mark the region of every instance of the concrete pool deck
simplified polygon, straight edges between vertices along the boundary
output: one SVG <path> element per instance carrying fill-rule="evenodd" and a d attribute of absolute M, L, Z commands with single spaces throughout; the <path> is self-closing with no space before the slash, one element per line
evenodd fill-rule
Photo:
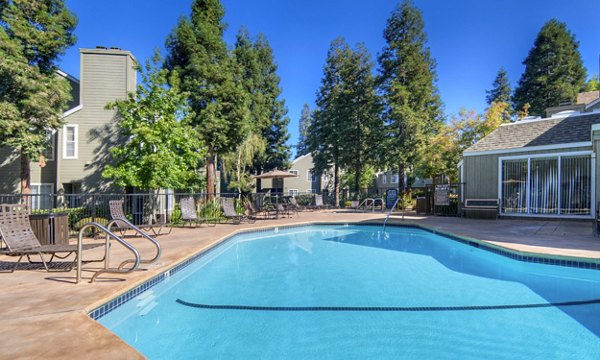
<path fill-rule="evenodd" d="M 385 215 L 379 213 L 321 212 L 301 212 L 299 216 L 240 225 L 220 224 L 215 227 L 187 228 L 175 228 L 171 234 L 157 237 L 163 247 L 163 254 L 158 264 L 140 267 L 144 270 L 128 274 L 106 274 L 93 283 L 87 283 L 92 273 L 84 271 L 84 282 L 74 285 L 75 271 L 64 273 L 49 273 L 39 270 L 17 271 L 11 274 L 1 274 L 0 309 L 0 358 L 36 359 L 41 358 L 51 359 L 56 358 L 135 359 L 144 357 L 101 325 L 87 316 L 89 311 L 196 253 L 203 251 L 238 230 L 312 222 L 371 222 L 381 224 Z M 590 222 L 574 221 L 501 220 L 479 220 L 444 217 L 413 216 L 401 220 L 398 215 L 390 218 L 390 223 L 411 223 L 487 242 L 521 252 L 530 252 L 558 256 L 581 257 L 600 261 L 600 238 L 595 236 Z M 154 251 L 148 242 L 140 238 L 128 238 L 138 248 L 143 257 L 151 257 Z M 124 250 L 115 245 L 111 249 L 112 265 L 128 256 Z M 5 266 L 17 258 L 0 256 L 0 265 Z M 101 253 L 102 249 L 94 249 L 90 253 Z"/>

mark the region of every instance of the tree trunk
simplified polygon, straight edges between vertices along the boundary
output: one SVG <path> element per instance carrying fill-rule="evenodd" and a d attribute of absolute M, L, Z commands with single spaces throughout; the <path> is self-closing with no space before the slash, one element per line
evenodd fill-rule
<path fill-rule="evenodd" d="M 405 208 L 404 199 L 404 191 L 405 187 L 404 178 L 405 167 L 403 163 L 400 163 L 399 166 L 398 176 L 399 196 L 401 200 L 403 210 Z"/>
<path fill-rule="evenodd" d="M 334 166 L 334 204 L 336 208 L 339 207 L 339 194 L 340 190 L 339 185 L 339 169 L 337 163 L 335 163 Z"/>
<path fill-rule="evenodd" d="M 26 195 L 30 194 L 30 162 L 29 158 L 26 154 L 21 151 L 20 162 L 20 183 L 21 193 Z"/>
<path fill-rule="evenodd" d="M 358 160 L 355 168 L 354 181 L 354 189 L 356 200 L 359 200 L 360 184 L 360 178 L 361 176 L 362 168 L 360 160 Z"/>
<path fill-rule="evenodd" d="M 208 200 L 213 200 L 215 195 L 215 170 L 214 151 L 210 150 L 208 158 L 206 163 L 207 181 L 207 186 Z"/>

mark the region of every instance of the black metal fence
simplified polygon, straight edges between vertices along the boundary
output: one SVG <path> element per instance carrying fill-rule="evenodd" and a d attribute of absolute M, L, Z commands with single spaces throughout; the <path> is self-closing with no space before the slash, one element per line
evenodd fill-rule
<path fill-rule="evenodd" d="M 435 215 L 446 216 L 462 216 L 462 193 L 465 183 L 448 183 L 444 184 L 437 184 L 427 185 L 425 189 L 425 194 L 427 201 L 428 209 L 430 209 L 431 213 Z"/>
<path fill-rule="evenodd" d="M 67 214 L 69 227 L 71 234 L 76 234 L 83 225 L 91 221 L 106 224 L 111 220 L 109 201 L 114 200 L 123 200 L 123 211 L 126 217 L 133 223 L 137 225 L 144 225 L 158 222 L 176 225 L 183 224 L 179 203 L 181 199 L 190 197 L 194 198 L 199 217 L 218 221 L 224 219 L 221 204 L 221 198 L 235 198 L 237 213 L 243 213 L 245 209 L 245 201 L 252 201 L 257 208 L 270 204 L 283 203 L 288 201 L 289 197 L 282 194 L 269 194 L 255 193 L 242 195 L 237 193 L 220 193 L 216 194 L 200 193 L 187 193 L 162 192 L 158 193 L 143 193 L 127 194 L 121 193 L 99 194 L 0 194 L 0 203 L 26 203 L 32 214 Z M 314 194 L 304 194 L 296 196 L 297 202 L 301 205 L 309 205 L 314 204 Z M 324 202 L 329 203 L 329 197 L 324 197 Z"/>

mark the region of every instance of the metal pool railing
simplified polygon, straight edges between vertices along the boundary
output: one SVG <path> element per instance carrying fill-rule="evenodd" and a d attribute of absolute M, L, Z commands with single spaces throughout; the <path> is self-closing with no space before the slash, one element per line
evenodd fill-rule
<path fill-rule="evenodd" d="M 396 207 L 401 198 L 399 197 L 398 197 L 391 208 L 386 217 L 383 224 L 383 231 L 385 231 L 386 225 L 389 218 Z M 404 219 L 404 208 L 403 206 L 402 219 Z"/>

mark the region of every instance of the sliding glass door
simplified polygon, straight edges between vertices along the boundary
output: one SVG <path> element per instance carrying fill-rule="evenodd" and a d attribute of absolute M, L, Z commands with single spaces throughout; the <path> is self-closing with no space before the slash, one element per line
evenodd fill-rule
<path fill-rule="evenodd" d="M 527 213 L 527 189 L 528 159 L 520 159 L 518 160 L 507 160 L 502 162 L 502 206 L 503 212 L 510 213 Z"/>
<path fill-rule="evenodd" d="M 500 188 L 502 203 L 502 212 L 508 214 L 555 215 L 591 215 L 591 180 L 592 172 L 590 155 L 540 156 L 534 156 L 528 157 L 521 157 L 514 159 L 501 159 L 501 184 Z"/>
<path fill-rule="evenodd" d="M 530 159 L 530 192 L 531 196 L 530 203 L 530 213 L 535 214 L 558 214 L 558 158 L 548 159 L 543 158 L 541 159 Z"/>
<path fill-rule="evenodd" d="M 571 157 L 561 157 L 561 206 L 560 210 L 561 214 L 584 215 L 591 213 L 591 162 L 589 156 L 571 156 Z"/>

